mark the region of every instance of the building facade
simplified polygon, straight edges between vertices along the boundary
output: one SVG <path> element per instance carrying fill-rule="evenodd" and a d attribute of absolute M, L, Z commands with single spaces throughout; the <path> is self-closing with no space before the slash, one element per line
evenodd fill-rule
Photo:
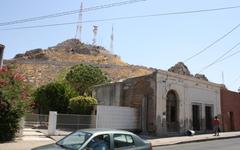
<path fill-rule="evenodd" d="M 239 131 L 240 129 L 240 94 L 236 92 L 230 91 L 226 89 L 221 89 L 221 101 L 222 119 L 223 123 L 222 121 L 224 131 Z"/>
<path fill-rule="evenodd" d="M 162 70 L 158 70 L 153 73 L 145 76 L 127 79 L 119 82 L 96 86 L 93 95 L 99 100 L 99 104 L 106 105 L 125 106 L 139 108 L 139 122 L 141 125 L 141 130 L 144 132 L 156 134 L 160 136 L 176 135 L 184 133 L 188 129 L 192 129 L 199 132 L 205 132 L 212 129 L 212 120 L 215 115 L 221 114 L 220 95 L 220 89 L 221 85 L 198 79 L 191 76 L 182 75 Z"/>

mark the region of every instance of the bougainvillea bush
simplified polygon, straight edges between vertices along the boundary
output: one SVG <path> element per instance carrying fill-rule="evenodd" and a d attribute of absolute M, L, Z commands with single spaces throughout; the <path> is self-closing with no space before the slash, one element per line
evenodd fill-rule
<path fill-rule="evenodd" d="M 19 128 L 19 122 L 20 120 L 23 116 L 25 112 L 29 110 L 31 104 L 30 91 L 30 87 L 25 80 L 24 76 L 17 72 L 13 68 L 9 67 L 5 67 L 0 69 L 0 142 L 8 141 L 13 139 L 15 135 Z"/>

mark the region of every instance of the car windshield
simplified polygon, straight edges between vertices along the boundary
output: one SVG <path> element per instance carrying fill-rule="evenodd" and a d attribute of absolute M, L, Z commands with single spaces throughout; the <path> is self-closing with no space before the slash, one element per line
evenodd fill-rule
<path fill-rule="evenodd" d="M 56 143 L 62 147 L 67 148 L 73 150 L 78 150 L 92 135 L 91 133 L 79 131 L 77 131 L 67 136 L 61 140 Z"/>

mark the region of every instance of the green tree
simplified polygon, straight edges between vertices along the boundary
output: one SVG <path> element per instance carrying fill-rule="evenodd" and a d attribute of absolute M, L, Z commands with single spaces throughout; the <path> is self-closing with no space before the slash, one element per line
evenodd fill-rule
<path fill-rule="evenodd" d="M 92 89 L 94 85 L 102 84 L 107 82 L 108 80 L 99 67 L 91 65 L 85 64 L 80 64 L 70 68 L 70 70 L 67 74 L 66 76 L 66 80 L 79 92 L 79 95 L 91 95 Z"/>
<path fill-rule="evenodd" d="M 30 109 L 31 101 L 31 89 L 29 85 L 25 82 L 25 77 L 21 74 L 17 72 L 16 72 L 14 68 L 8 67 L 9 68 L 4 68 L 0 69 L 0 122 L 0 141 L 6 141 L 10 140 L 14 137 L 16 132 L 19 128 L 19 124 L 18 124 L 20 120 L 26 112 Z"/>
<path fill-rule="evenodd" d="M 68 109 L 69 103 L 70 98 L 77 96 L 77 92 L 70 87 L 69 85 L 62 82 L 53 82 L 46 85 L 44 85 L 38 88 L 34 93 L 34 98 L 37 109 L 38 107 L 39 113 L 46 113 L 46 114 L 50 111 L 56 111 L 60 113 L 68 113 Z"/>
<path fill-rule="evenodd" d="M 97 100 L 95 98 L 87 96 L 77 96 L 79 97 L 75 97 L 70 99 L 70 103 L 69 106 L 72 113 L 77 114 L 84 114 L 88 115 L 92 113 L 91 112 L 93 108 L 93 106 L 97 104 Z"/>

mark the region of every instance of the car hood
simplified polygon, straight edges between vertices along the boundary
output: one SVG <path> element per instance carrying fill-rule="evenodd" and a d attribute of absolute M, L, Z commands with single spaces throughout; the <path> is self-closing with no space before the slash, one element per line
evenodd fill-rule
<path fill-rule="evenodd" d="M 34 148 L 31 150 L 67 150 L 65 149 L 60 146 L 56 144 L 48 144 L 50 145 L 46 145 Z"/>

